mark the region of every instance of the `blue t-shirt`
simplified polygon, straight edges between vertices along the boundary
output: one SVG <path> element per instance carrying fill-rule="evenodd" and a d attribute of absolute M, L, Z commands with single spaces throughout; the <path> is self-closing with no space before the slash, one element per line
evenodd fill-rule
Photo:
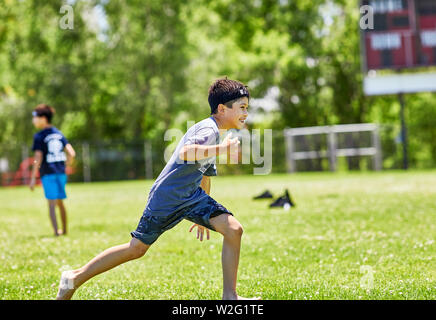
<path fill-rule="evenodd" d="M 67 139 L 64 136 L 57 128 L 53 127 L 49 127 L 38 132 L 34 136 L 32 151 L 36 151 L 37 150 L 42 151 L 43 155 L 42 162 L 40 168 L 40 176 L 48 174 L 61 173 L 65 173 L 65 167 L 66 155 L 64 151 L 64 148 L 68 143 Z"/>
<path fill-rule="evenodd" d="M 145 211 L 153 215 L 161 216 L 168 215 L 204 199 L 207 195 L 200 185 L 203 175 L 209 176 L 213 176 L 217 175 L 216 166 L 216 156 L 196 161 L 184 161 L 179 158 L 179 152 L 184 145 L 194 144 L 205 145 L 214 145 L 219 144 L 219 131 L 215 118 L 211 117 L 201 121 L 189 128 L 186 133 L 178 144 L 172 156 L 154 183 L 150 191 Z"/>

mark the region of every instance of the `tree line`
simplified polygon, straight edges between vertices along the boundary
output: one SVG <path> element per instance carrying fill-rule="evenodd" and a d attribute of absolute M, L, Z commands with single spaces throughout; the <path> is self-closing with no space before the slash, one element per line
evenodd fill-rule
<path fill-rule="evenodd" d="M 0 0 L 0 143 L 1 147 L 32 143 L 31 111 L 38 103 L 47 103 L 57 108 L 54 123 L 72 141 L 128 141 L 149 139 L 156 153 L 162 154 L 165 147 L 163 137 L 166 130 L 174 127 L 184 129 L 188 120 L 200 120 L 208 115 L 207 90 L 213 80 L 225 75 L 248 84 L 253 97 L 262 98 L 270 87 L 279 87 L 279 110 L 258 126 L 275 128 L 371 122 L 386 125 L 383 140 L 385 168 L 401 168 L 401 142 L 397 139 L 399 132 L 399 104 L 396 97 L 367 97 L 363 94 L 359 34 L 359 10 L 357 2 L 341 0 L 226 0 L 206 1 L 156 0 L 150 1 L 132 0 L 46 1 L 30 0 L 24 1 Z M 436 95 L 431 93 L 407 95 L 406 99 L 411 167 L 434 167 L 436 163 Z M 71 29 L 61 28 L 59 22 L 65 14 L 60 12 L 61 5 L 71 5 L 75 26 Z"/>

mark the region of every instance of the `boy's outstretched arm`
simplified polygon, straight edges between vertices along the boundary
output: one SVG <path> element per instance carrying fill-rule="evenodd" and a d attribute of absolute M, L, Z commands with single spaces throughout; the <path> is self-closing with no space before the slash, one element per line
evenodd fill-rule
<path fill-rule="evenodd" d="M 36 181 L 36 175 L 38 171 L 42 161 L 43 155 L 42 151 L 38 150 L 36 150 L 34 154 L 34 157 L 33 166 L 31 174 L 31 178 L 29 186 L 32 191 L 34 190 L 34 188 Z"/>
<path fill-rule="evenodd" d="M 210 195 L 211 181 L 209 176 L 203 176 L 200 186 L 206 193 L 206 194 Z"/>

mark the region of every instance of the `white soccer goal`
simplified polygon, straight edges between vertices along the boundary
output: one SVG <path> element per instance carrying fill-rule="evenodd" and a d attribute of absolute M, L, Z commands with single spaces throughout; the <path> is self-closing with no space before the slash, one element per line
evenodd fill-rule
<path fill-rule="evenodd" d="M 287 171 L 292 173 L 297 171 L 296 160 L 321 159 L 326 158 L 328 159 L 330 171 L 336 171 L 337 167 L 337 157 L 371 156 L 373 161 L 373 170 L 382 170 L 382 154 L 379 133 L 379 126 L 371 123 L 365 123 L 363 124 L 353 124 L 325 126 L 294 128 L 285 129 L 284 133 L 286 145 Z"/>

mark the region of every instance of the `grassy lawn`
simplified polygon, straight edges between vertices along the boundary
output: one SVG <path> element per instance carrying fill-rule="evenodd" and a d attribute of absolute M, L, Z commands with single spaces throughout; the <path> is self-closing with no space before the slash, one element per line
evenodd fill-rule
<path fill-rule="evenodd" d="M 286 175 L 218 177 L 212 179 L 212 196 L 235 214 L 244 227 L 238 283 L 238 294 L 248 296 L 259 295 L 266 299 L 436 299 L 436 171 L 340 174 L 325 173 Z M 106 248 L 130 241 L 130 232 L 135 229 L 145 205 L 152 181 L 120 182 L 80 184 L 68 184 L 66 205 L 69 218 L 69 235 L 57 238 L 53 237 L 49 221 L 47 204 L 40 186 L 32 193 L 27 187 L 0 188 L 0 299 L 53 299 L 56 294 L 61 270 L 80 267 Z M 76 292 L 74 299 L 220 299 L 222 286 L 221 263 L 221 235 L 212 232 L 211 240 L 200 242 L 188 231 L 191 222 L 183 221 L 173 229 L 163 234 L 143 258 L 122 265 L 89 281 Z M 288 211 L 268 208 L 269 200 L 253 201 L 252 197 L 268 189 L 276 196 L 280 196 L 287 187 L 298 206 Z"/>

